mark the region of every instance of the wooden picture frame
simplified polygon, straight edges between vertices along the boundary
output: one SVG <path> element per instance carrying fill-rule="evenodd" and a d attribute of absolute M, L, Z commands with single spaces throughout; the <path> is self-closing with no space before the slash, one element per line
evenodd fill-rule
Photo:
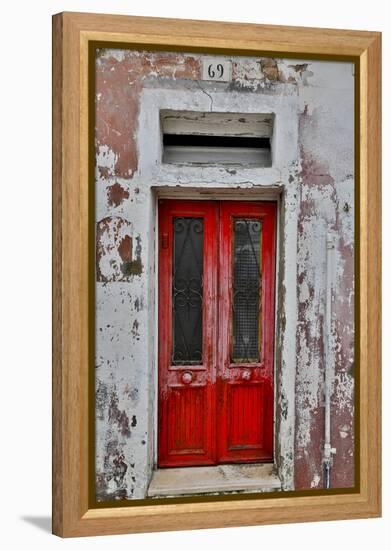
<path fill-rule="evenodd" d="M 381 434 L 380 417 L 381 397 L 380 358 L 381 240 L 381 34 L 376 32 L 289 27 L 77 13 L 63 13 L 53 16 L 53 533 L 63 537 L 222 527 L 310 521 L 378 517 L 381 513 Z M 216 502 L 212 500 L 148 504 L 129 506 L 90 506 L 91 461 L 89 407 L 91 387 L 90 306 L 93 295 L 88 260 L 95 247 L 91 239 L 91 188 L 88 184 L 91 171 L 91 121 L 89 115 L 88 89 L 91 72 L 89 53 L 92 44 L 101 46 L 120 44 L 168 50 L 220 53 L 233 52 L 238 55 L 259 54 L 310 59 L 345 59 L 354 63 L 356 71 L 356 186 L 356 290 L 356 347 L 359 369 L 357 424 L 358 428 L 357 450 L 358 482 L 353 491 L 332 491 L 328 494 L 305 492 L 269 494 L 258 498 L 237 498 Z"/>

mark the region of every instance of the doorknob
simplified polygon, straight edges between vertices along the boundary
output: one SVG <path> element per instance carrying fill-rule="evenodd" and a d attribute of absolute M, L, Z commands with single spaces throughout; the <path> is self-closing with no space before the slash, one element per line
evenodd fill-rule
<path fill-rule="evenodd" d="M 182 376 L 182 382 L 185 384 L 190 384 L 192 382 L 193 378 L 193 374 L 190 372 L 184 372 Z"/>

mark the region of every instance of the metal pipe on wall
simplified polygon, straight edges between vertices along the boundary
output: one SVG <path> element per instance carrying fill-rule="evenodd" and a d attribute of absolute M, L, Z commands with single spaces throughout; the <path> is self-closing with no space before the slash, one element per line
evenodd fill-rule
<path fill-rule="evenodd" d="M 334 370 L 334 361 L 332 347 L 332 329 L 331 325 L 332 309 L 333 268 L 335 259 L 334 256 L 335 246 L 332 232 L 328 229 L 326 239 L 326 290 L 324 343 L 325 355 L 324 395 L 325 403 L 325 428 L 323 457 L 324 479 L 324 488 L 330 488 L 330 482 L 333 459 L 333 455 L 336 453 L 336 449 L 331 446 L 331 406 L 332 378 Z"/>

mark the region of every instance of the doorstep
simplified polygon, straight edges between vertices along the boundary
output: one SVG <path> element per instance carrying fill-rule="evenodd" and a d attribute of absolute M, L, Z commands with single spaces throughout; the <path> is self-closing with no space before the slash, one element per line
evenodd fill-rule
<path fill-rule="evenodd" d="M 216 466 L 200 467 L 166 468 L 154 470 L 148 492 L 148 496 L 152 497 L 163 496 L 171 496 L 228 492 L 268 492 L 281 490 L 281 483 L 273 468 L 273 464 L 229 464 Z"/>

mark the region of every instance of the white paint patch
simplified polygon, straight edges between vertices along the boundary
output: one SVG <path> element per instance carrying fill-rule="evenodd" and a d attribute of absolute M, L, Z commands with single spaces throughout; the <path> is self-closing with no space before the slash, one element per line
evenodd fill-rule
<path fill-rule="evenodd" d="M 121 268 L 123 263 L 122 259 L 119 252 L 121 244 L 125 238 L 132 239 L 133 235 L 133 227 L 131 223 L 118 217 L 102 220 L 98 225 L 99 240 L 97 244 L 99 257 L 98 264 L 101 279 L 105 281 L 117 281 L 126 278 Z"/>
<path fill-rule="evenodd" d="M 311 488 L 317 488 L 319 485 L 320 480 L 321 482 L 321 477 L 317 474 L 315 474 L 311 482 Z"/>
<path fill-rule="evenodd" d="M 97 154 L 96 159 L 97 175 L 98 177 L 98 168 L 100 167 L 109 169 L 110 173 L 114 173 L 116 163 L 118 159 L 118 155 L 117 155 L 106 145 L 99 145 Z"/>
<path fill-rule="evenodd" d="M 239 80 L 242 84 L 245 81 L 258 80 L 260 81 L 264 79 L 264 76 L 262 72 L 261 67 L 260 61 L 253 58 L 243 58 L 239 61 L 235 61 L 235 80 Z"/>

